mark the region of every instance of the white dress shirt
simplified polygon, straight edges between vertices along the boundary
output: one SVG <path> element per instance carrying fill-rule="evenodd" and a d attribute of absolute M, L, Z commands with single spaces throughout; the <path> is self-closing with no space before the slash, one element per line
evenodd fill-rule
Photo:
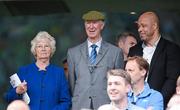
<path fill-rule="evenodd" d="M 91 55 L 92 47 L 90 46 L 94 44 L 97 45 L 96 49 L 97 55 L 101 46 L 102 38 L 98 41 L 99 42 L 93 43 L 88 40 L 87 39 L 88 43 L 88 48 L 89 56 Z"/>

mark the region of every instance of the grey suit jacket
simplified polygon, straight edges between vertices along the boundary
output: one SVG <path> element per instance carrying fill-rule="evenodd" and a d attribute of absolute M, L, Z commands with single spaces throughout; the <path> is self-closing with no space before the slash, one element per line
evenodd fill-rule
<path fill-rule="evenodd" d="M 108 98 L 106 87 L 107 89 L 107 80 L 106 75 L 108 70 L 111 69 L 119 68 L 123 68 L 124 64 L 123 59 L 123 55 L 122 50 L 104 41 L 103 40 L 98 54 L 96 59 L 96 63 L 94 65 L 90 65 L 89 61 L 88 50 L 87 41 L 75 47 L 68 50 L 68 58 L 69 80 L 70 88 L 72 96 L 72 110 L 79 110 L 83 108 L 90 108 L 91 99 L 93 103 L 93 107 L 96 109 L 100 106 L 104 104 L 110 103 L 109 96 Z"/>

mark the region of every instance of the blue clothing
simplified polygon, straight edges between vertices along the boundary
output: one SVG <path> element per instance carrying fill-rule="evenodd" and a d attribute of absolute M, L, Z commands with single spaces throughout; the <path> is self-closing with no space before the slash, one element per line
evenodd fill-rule
<path fill-rule="evenodd" d="M 19 76 L 21 81 L 25 80 L 27 83 L 27 92 L 30 98 L 30 102 L 29 105 L 31 110 L 68 110 L 70 109 L 71 101 L 68 85 L 64 74 L 64 70 L 63 69 L 53 65 L 49 64 L 46 68 L 46 70 L 39 70 L 39 69 L 34 62 L 32 64 L 22 67 L 19 69 L 18 76 Z M 11 88 L 7 94 L 6 95 L 6 99 L 9 103 L 10 102 L 16 99 L 22 99 L 22 96 L 18 96 L 20 95 L 16 94 L 15 89 Z"/>
<path fill-rule="evenodd" d="M 138 96 L 134 96 L 132 91 L 131 90 L 128 94 L 128 100 L 132 103 L 140 107 L 142 107 L 146 109 L 149 107 L 152 107 L 153 109 L 154 110 L 163 110 L 163 97 L 161 93 L 155 90 L 151 89 L 150 88 L 147 82 L 145 82 L 144 89 Z"/>
<path fill-rule="evenodd" d="M 125 110 L 145 110 L 145 109 L 141 107 L 130 103 L 129 105 L 128 103 L 128 108 Z"/>

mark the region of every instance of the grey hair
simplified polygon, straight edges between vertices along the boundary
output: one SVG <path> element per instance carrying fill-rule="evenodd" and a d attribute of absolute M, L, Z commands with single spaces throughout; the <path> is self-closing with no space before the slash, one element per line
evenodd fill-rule
<path fill-rule="evenodd" d="M 48 32 L 44 31 L 40 31 L 34 38 L 31 42 L 31 52 L 35 57 L 36 55 L 35 49 L 38 42 L 39 41 L 42 39 L 48 39 L 50 43 L 50 46 L 52 50 L 51 53 L 51 58 L 56 50 L 56 43 L 55 38 L 51 36 Z"/>

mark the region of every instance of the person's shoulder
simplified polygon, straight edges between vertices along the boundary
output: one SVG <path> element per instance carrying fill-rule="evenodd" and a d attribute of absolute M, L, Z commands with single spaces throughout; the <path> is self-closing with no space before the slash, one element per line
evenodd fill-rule
<path fill-rule="evenodd" d="M 19 70 L 24 70 L 25 69 L 32 68 L 34 65 L 34 63 L 32 63 L 30 64 L 24 65 L 19 67 Z"/>
<path fill-rule="evenodd" d="M 51 68 L 58 71 L 63 71 L 63 68 L 59 66 L 54 64 L 50 64 L 50 68 Z"/>
<path fill-rule="evenodd" d="M 24 76 L 28 74 L 28 73 L 32 73 L 32 71 L 34 71 L 35 66 L 34 65 L 36 64 L 32 63 L 30 64 L 24 65 L 19 67 L 17 72 L 18 76 Z"/>
<path fill-rule="evenodd" d="M 158 91 L 151 88 L 150 91 L 151 89 L 151 95 L 155 98 L 159 99 L 159 100 L 163 98 L 162 94 Z"/>
<path fill-rule="evenodd" d="M 165 47 L 176 48 L 180 49 L 180 46 L 175 43 L 175 42 L 168 40 L 164 38 L 161 38 L 161 41 L 165 43 L 167 46 Z"/>
<path fill-rule="evenodd" d="M 81 48 L 82 46 L 86 46 L 87 45 L 87 41 L 86 41 L 82 43 L 72 47 L 67 50 L 70 51 L 76 51 L 76 50 Z"/>
<path fill-rule="evenodd" d="M 104 41 L 103 42 L 102 41 L 103 45 L 107 46 L 109 49 L 115 51 L 115 50 L 120 51 L 122 49 L 108 42 Z"/>
<path fill-rule="evenodd" d="M 65 72 L 64 74 L 64 69 L 63 68 L 59 66 L 54 64 L 50 64 L 48 68 L 47 67 L 47 72 L 49 72 L 54 76 L 55 76 L 56 79 L 61 79 L 63 74 L 64 77 Z"/>
<path fill-rule="evenodd" d="M 114 48 L 118 48 L 118 47 L 114 45 L 109 42 L 103 40 L 102 43 L 102 45 L 104 45 Z"/>

